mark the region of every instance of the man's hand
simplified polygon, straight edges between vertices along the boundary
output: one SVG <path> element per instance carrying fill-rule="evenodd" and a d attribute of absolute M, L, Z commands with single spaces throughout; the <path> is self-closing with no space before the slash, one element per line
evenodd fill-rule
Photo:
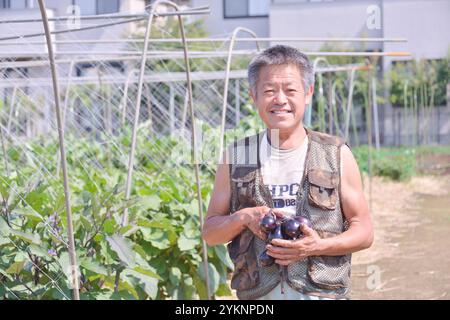
<path fill-rule="evenodd" d="M 262 219 L 270 210 L 270 208 L 266 206 L 261 206 L 259 207 L 255 207 L 245 208 L 242 213 L 244 221 L 246 227 L 250 229 L 256 236 L 265 241 L 267 239 L 267 235 L 261 230 L 260 223 Z"/>
<path fill-rule="evenodd" d="M 302 238 L 295 240 L 291 240 L 275 239 L 270 242 L 272 243 L 267 245 L 267 253 L 274 258 L 276 263 L 280 265 L 286 266 L 303 259 L 309 256 L 320 255 L 321 245 L 322 240 L 316 231 L 302 224 L 301 229 L 304 236 Z"/>

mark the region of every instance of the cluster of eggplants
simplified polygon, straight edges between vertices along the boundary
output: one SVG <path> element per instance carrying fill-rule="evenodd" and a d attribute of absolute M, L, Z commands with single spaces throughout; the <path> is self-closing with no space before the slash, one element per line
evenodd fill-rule
<path fill-rule="evenodd" d="M 279 239 L 294 240 L 299 238 L 302 234 L 301 229 L 301 225 L 303 224 L 311 228 L 311 224 L 308 218 L 297 216 L 291 218 L 277 219 L 271 210 L 263 218 L 260 223 L 261 230 L 268 235 L 267 241 L 270 243 L 274 239 Z M 268 255 L 266 250 L 262 252 L 259 258 L 261 265 L 266 266 L 271 266 L 274 262 L 274 258 Z"/>

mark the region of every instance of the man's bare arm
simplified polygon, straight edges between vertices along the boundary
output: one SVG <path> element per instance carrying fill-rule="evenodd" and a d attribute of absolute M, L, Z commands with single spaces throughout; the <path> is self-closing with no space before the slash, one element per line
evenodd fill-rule
<path fill-rule="evenodd" d="M 343 212 L 349 223 L 349 229 L 343 233 L 333 238 L 322 239 L 318 255 L 341 255 L 361 250 L 370 247 L 373 241 L 373 229 L 367 202 L 364 195 L 360 172 L 356 160 L 348 147 L 345 145 L 341 148 L 343 165 L 343 174 L 341 184 L 341 200 Z"/>
<path fill-rule="evenodd" d="M 231 195 L 229 173 L 229 168 L 227 164 L 219 164 L 216 174 L 214 187 L 208 208 L 207 216 L 203 227 L 202 236 L 209 246 L 212 246 L 229 242 L 239 234 L 247 227 L 260 238 L 266 237 L 261 231 L 259 227 L 259 222 L 263 215 L 267 213 L 270 208 L 264 207 L 256 207 L 243 209 L 230 214 L 230 207 L 229 207 Z"/>

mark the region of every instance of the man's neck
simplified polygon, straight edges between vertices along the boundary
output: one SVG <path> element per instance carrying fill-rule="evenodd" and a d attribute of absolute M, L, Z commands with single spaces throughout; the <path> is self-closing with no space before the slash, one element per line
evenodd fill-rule
<path fill-rule="evenodd" d="M 306 136 L 306 131 L 303 126 L 304 125 L 300 125 L 295 128 L 288 130 L 273 130 L 267 129 L 269 140 L 272 146 L 279 149 L 294 149 L 300 146 L 303 142 Z M 274 135 L 278 135 L 278 139 L 276 136 Z"/>

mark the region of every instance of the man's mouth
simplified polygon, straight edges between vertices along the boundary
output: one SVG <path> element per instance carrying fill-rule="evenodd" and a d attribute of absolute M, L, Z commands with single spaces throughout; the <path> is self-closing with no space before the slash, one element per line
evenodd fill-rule
<path fill-rule="evenodd" d="M 292 111 L 287 109 L 278 109 L 274 110 L 270 110 L 270 113 L 275 114 L 283 114 L 292 113 Z"/>

